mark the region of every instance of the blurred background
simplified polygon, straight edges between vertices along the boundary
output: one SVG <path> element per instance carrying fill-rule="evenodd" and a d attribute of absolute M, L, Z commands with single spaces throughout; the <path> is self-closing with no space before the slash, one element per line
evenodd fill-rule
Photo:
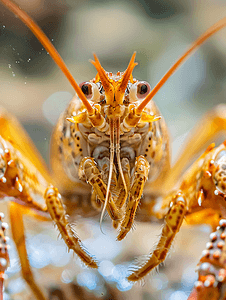
<path fill-rule="evenodd" d="M 168 69 L 196 38 L 212 25 L 226 15 L 225 0 L 208 0 L 204 1 L 190 0 L 122 0 L 118 1 L 38 0 L 16 0 L 18 4 L 32 16 L 47 35 L 61 55 L 78 83 L 89 80 L 96 75 L 95 68 L 89 62 L 94 51 L 107 71 L 125 71 L 133 51 L 137 51 L 136 60 L 139 64 L 133 72 L 135 78 L 147 81 L 154 87 Z M 29 248 L 29 256 L 33 266 L 37 268 L 36 275 L 37 279 L 48 291 L 51 299 L 128 299 L 186 299 L 197 277 L 194 270 L 200 254 L 208 240 L 209 228 L 202 226 L 194 228 L 184 227 L 178 235 L 170 256 L 159 272 L 147 277 L 144 286 L 138 284 L 133 287 L 124 280 L 127 268 L 135 256 L 148 254 L 160 232 L 161 224 L 142 224 L 137 222 L 136 230 L 129 234 L 124 242 L 115 243 L 116 234 L 107 223 L 104 223 L 105 236 L 100 232 L 98 223 L 91 220 L 79 220 L 76 227 L 78 233 L 91 253 L 95 255 L 102 262 L 99 271 L 93 272 L 81 266 L 77 259 L 68 254 L 63 243 L 57 239 L 57 234 L 52 228 L 51 224 L 42 229 L 42 224 L 37 225 L 37 221 L 28 220 L 30 228 L 39 227 L 30 231 L 28 240 Z M 54 123 L 68 101 L 72 98 L 73 90 L 67 80 L 43 47 L 28 29 L 4 7 L 0 4 L 0 104 L 17 116 L 48 163 L 48 152 L 50 136 Z M 184 137 L 204 113 L 219 103 L 225 103 L 226 84 L 225 29 L 218 33 L 208 41 L 183 65 L 154 98 L 168 124 L 173 144 L 173 157 L 179 151 Z M 10 279 L 6 290 L 5 299 L 33 299 L 18 273 L 19 265 L 12 242 L 11 267 L 8 273 Z"/>

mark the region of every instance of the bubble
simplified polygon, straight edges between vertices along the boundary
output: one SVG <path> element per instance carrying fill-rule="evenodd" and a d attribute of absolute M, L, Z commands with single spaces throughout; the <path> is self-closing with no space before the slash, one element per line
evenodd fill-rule
<path fill-rule="evenodd" d="M 111 275 L 112 275 L 113 271 L 114 265 L 111 261 L 107 260 L 105 260 L 101 262 L 99 267 L 99 271 L 102 276 L 107 277 Z"/>

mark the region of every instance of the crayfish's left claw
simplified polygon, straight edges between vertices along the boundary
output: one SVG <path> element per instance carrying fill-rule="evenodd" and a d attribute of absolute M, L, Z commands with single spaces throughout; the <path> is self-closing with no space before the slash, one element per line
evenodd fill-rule
<path fill-rule="evenodd" d="M 226 249 L 225 245 L 226 231 L 226 220 L 222 219 L 219 224 L 217 231 L 210 234 L 210 242 L 207 243 L 206 248 L 202 253 L 202 256 L 198 265 L 197 272 L 198 270 L 198 281 L 195 282 L 193 290 L 189 296 L 188 300 L 199 300 L 203 299 L 210 300 L 208 299 L 214 300 L 225 299 L 226 294 L 225 290 L 226 284 Z"/>

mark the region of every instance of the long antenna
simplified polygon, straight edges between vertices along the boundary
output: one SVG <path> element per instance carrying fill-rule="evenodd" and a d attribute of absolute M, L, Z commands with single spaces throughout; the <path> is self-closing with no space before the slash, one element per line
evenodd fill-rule
<path fill-rule="evenodd" d="M 89 114 L 93 113 L 94 110 L 89 102 L 86 98 L 79 86 L 74 79 L 63 60 L 57 51 L 43 31 L 40 28 L 33 20 L 29 15 L 18 6 L 9 0 L 0 0 L 7 8 L 20 18 L 25 25 L 30 29 L 45 48 L 50 55 L 54 61 L 59 67 L 65 75 L 73 87 L 86 108 Z"/>
<path fill-rule="evenodd" d="M 212 26 L 202 35 L 193 43 L 190 47 L 176 62 L 167 72 L 154 88 L 140 104 L 135 110 L 137 115 L 138 114 L 142 114 L 141 113 L 145 107 L 151 100 L 159 90 L 169 78 L 181 65 L 184 61 L 188 59 L 191 54 L 198 49 L 198 47 L 202 44 L 211 36 L 226 26 L 226 17 L 216 23 Z"/>

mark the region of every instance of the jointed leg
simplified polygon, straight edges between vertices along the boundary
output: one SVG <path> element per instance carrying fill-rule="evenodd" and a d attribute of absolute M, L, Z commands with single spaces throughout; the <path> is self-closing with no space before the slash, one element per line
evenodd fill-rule
<path fill-rule="evenodd" d="M 38 300 L 46 300 L 46 299 L 42 291 L 35 282 L 31 269 L 28 258 L 25 239 L 24 228 L 21 210 L 19 205 L 13 202 L 9 202 L 10 213 L 10 217 L 11 227 L 13 239 L 17 248 L 17 249 L 21 264 L 22 275 L 25 280 L 30 287 L 34 294 Z"/>
<path fill-rule="evenodd" d="M 126 193 L 123 182 L 122 178 L 119 174 L 119 178 L 117 184 L 117 190 L 120 191 L 118 197 L 115 202 L 117 207 L 120 209 L 122 208 L 126 201 L 128 194 L 130 186 L 130 166 L 129 161 L 127 158 L 123 158 L 121 163 L 122 167 L 123 174 L 127 188 L 127 193 Z"/>
<path fill-rule="evenodd" d="M 81 161 L 79 170 L 80 176 L 81 179 L 84 175 L 86 180 L 93 188 L 95 193 L 101 202 L 104 203 L 106 195 L 107 187 L 103 180 L 100 172 L 96 165 L 96 164 L 93 158 L 86 157 Z M 110 193 L 107 206 L 107 210 L 109 215 L 113 221 L 121 219 L 121 215 L 112 197 L 111 193 Z"/>
<path fill-rule="evenodd" d="M 130 189 L 128 202 L 126 204 L 126 210 L 124 218 L 120 226 L 120 232 L 118 236 L 117 237 L 118 240 L 122 240 L 130 230 L 132 226 L 135 216 L 139 202 L 143 193 L 143 190 L 146 179 L 147 180 L 149 168 L 149 164 L 146 159 L 142 156 L 138 156 L 136 159 L 135 168 L 132 180 L 131 189 Z"/>
<path fill-rule="evenodd" d="M 182 224 L 184 216 L 186 212 L 186 207 L 184 199 L 179 192 L 173 201 L 168 213 L 165 218 L 165 223 L 161 235 L 160 239 L 155 249 L 150 255 L 150 257 L 147 262 L 143 265 L 137 268 L 128 278 L 129 281 L 138 281 L 148 274 L 154 268 L 164 261 L 177 232 L 178 232 Z"/>
<path fill-rule="evenodd" d="M 51 187 L 46 190 L 45 197 L 47 207 L 50 214 L 57 227 L 60 232 L 62 237 L 69 249 L 72 249 L 86 265 L 92 268 L 98 268 L 97 263 L 95 259 L 91 257 L 74 231 L 68 221 L 66 215 L 61 199 L 61 197 L 56 188 Z"/>
<path fill-rule="evenodd" d="M 115 203 L 117 207 L 120 211 L 123 210 L 124 210 L 124 205 L 128 196 L 128 194 L 130 187 L 130 166 L 129 161 L 127 158 L 123 158 L 121 163 L 122 167 L 123 174 L 125 181 L 127 189 L 127 192 L 125 189 L 122 178 L 121 177 L 119 173 L 119 178 L 117 184 L 117 190 L 119 191 L 117 199 L 116 198 Z M 120 223 L 121 220 L 118 220 L 113 222 L 113 227 L 116 228 L 117 228 Z"/>
<path fill-rule="evenodd" d="M 101 209 L 101 203 L 99 199 L 97 197 L 96 193 L 93 191 L 91 195 L 91 203 L 92 207 L 98 211 L 102 210 Z"/>

